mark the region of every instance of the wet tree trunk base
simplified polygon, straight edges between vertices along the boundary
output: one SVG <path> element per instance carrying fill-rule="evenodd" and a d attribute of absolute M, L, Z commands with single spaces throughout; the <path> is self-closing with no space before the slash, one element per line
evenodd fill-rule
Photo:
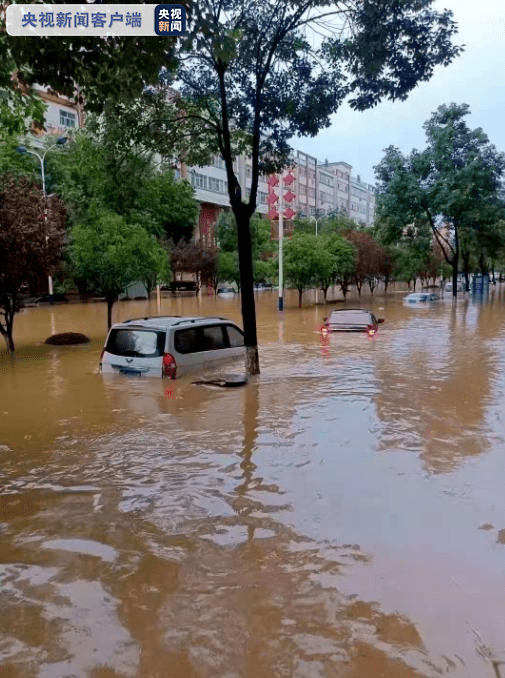
<path fill-rule="evenodd" d="M 246 347 L 246 375 L 251 376 L 256 375 L 260 373 L 258 347 L 254 346 L 255 347 Z"/>

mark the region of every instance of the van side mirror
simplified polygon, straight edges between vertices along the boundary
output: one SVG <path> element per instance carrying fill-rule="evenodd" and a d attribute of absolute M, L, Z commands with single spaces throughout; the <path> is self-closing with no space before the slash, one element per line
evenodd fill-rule
<path fill-rule="evenodd" d="M 379 318 L 378 320 L 377 318 L 377 323 L 380 324 L 380 323 L 384 323 L 384 318 Z"/>

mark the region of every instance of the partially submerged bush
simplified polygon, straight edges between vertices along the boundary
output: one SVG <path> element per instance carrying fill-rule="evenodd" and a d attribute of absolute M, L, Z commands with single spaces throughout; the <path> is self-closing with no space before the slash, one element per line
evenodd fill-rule
<path fill-rule="evenodd" d="M 53 335 L 46 339 L 45 342 L 47 344 L 60 346 L 63 345 L 73 345 L 87 343 L 91 340 L 83 334 L 74 332 L 66 332 Z"/>

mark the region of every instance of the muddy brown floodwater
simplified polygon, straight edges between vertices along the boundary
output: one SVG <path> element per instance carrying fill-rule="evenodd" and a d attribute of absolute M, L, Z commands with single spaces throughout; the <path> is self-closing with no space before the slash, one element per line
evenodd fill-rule
<path fill-rule="evenodd" d="M 296 308 L 296 296 L 287 296 L 284 314 L 277 313 L 275 291 L 257 294 L 261 374 L 244 388 L 220 389 L 179 381 L 103 378 L 96 371 L 105 331 L 106 310 L 101 303 L 25 309 L 15 320 L 16 359 L 12 361 L 0 347 L 0 671 L 1 678 L 438 678 L 505 678 L 505 287 L 502 283 L 482 302 L 462 296 L 454 307 L 449 297 L 424 309 L 404 306 L 401 293 L 361 301 L 386 319 L 375 339 L 362 334 L 324 337 L 318 332 L 327 307 Z M 122 303 L 115 308 L 115 320 L 160 313 L 218 314 L 240 321 L 239 299 L 203 297 Z M 85 332 L 92 342 L 76 347 L 51 347 L 42 343 L 50 334 L 69 331 Z"/>

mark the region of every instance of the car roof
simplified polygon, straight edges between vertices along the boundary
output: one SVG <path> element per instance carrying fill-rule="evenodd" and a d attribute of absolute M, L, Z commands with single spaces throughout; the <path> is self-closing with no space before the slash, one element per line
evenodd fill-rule
<path fill-rule="evenodd" d="M 327 320 L 332 324 L 336 324 L 340 323 L 343 324 L 358 323 L 369 324 L 371 319 L 372 312 L 364 309 L 334 309 Z"/>
<path fill-rule="evenodd" d="M 150 317 L 136 318 L 126 320 L 115 324 L 111 328 L 137 327 L 159 329 L 166 329 L 173 326 L 182 325 L 201 324 L 205 322 L 219 322 L 223 321 L 230 322 L 234 322 L 222 317 L 194 316 L 154 316 Z"/>
<path fill-rule="evenodd" d="M 340 314 L 349 314 L 354 316 L 359 315 L 370 315 L 373 313 L 367 309 L 363 309 L 355 308 L 356 309 L 348 308 L 343 309 L 335 309 L 331 311 L 331 315 Z"/>

